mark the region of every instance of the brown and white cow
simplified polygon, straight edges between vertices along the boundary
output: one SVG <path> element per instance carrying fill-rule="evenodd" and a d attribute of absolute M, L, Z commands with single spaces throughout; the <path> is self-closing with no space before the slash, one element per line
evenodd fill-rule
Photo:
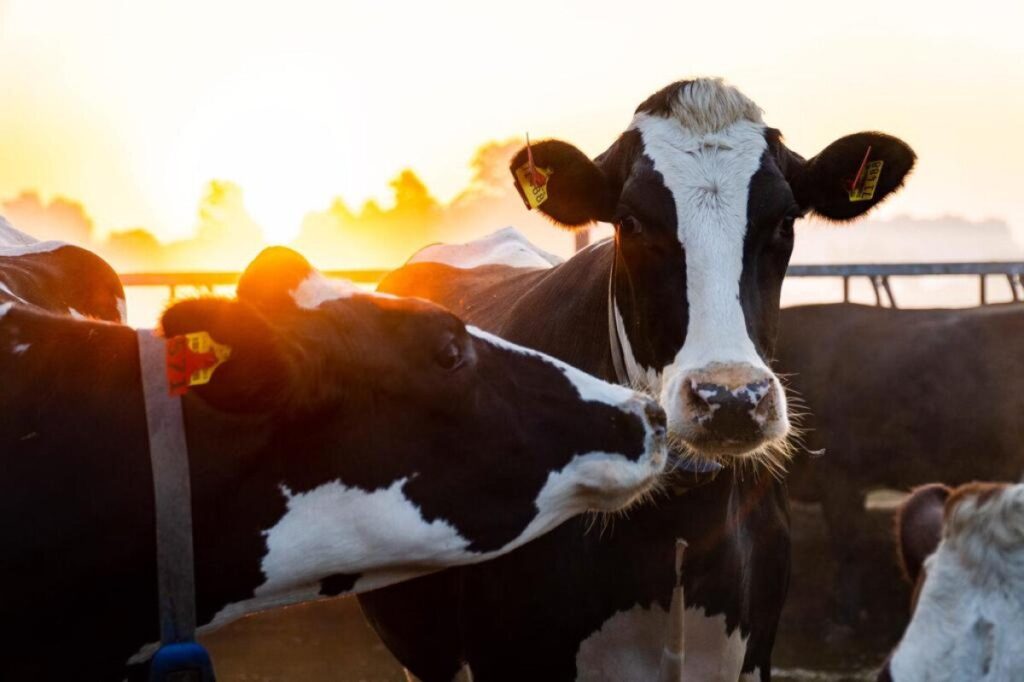
<path fill-rule="evenodd" d="M 879 682 L 1010 682 L 1024 678 L 1024 484 L 972 483 L 952 489 L 937 483 L 916 489 L 900 509 L 897 526 L 901 560 L 909 580 L 915 584 L 911 620 L 901 640 L 878 676 Z"/>

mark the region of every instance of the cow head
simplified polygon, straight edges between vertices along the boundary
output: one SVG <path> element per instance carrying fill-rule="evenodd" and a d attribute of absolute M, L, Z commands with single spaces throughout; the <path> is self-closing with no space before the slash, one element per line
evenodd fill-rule
<path fill-rule="evenodd" d="M 952 490 L 939 484 L 917 488 L 899 510 L 897 528 L 900 557 L 909 579 L 915 583 L 911 620 L 902 639 L 877 678 L 882 681 L 932 680 L 939 682 L 958 680 L 1015 680 L 1024 665 L 1024 648 L 1020 633 L 1024 631 L 1024 484 L 971 483 Z"/>
<path fill-rule="evenodd" d="M 614 224 L 616 252 L 612 272 L 612 310 L 630 380 L 658 395 L 668 415 L 670 435 L 697 454 L 714 458 L 773 454 L 772 445 L 781 444 L 790 429 L 786 400 L 780 381 L 769 368 L 775 340 L 781 287 L 793 246 L 795 221 L 809 212 L 840 223 L 860 217 L 900 186 L 916 160 L 910 148 L 898 139 L 879 133 L 860 133 L 840 138 L 808 161 L 786 148 L 778 131 L 765 126 L 758 106 L 738 91 L 718 80 L 704 79 L 671 84 L 641 103 L 628 129 L 604 153 L 592 160 L 570 144 L 552 139 L 532 146 L 533 163 L 547 174 L 547 198 L 538 208 L 562 227 L 575 228 L 599 221 Z M 512 160 L 513 173 L 529 162 L 526 147 Z"/>
<path fill-rule="evenodd" d="M 284 555 L 266 560 L 268 581 L 282 587 L 314 579 L 319 558 L 329 562 L 335 538 L 348 571 L 413 570 L 475 561 L 522 544 L 583 510 L 618 510 L 646 492 L 666 465 L 664 415 L 655 402 L 630 390 L 595 379 L 547 356 L 510 344 L 466 325 L 445 309 L 424 301 L 367 293 L 351 284 L 325 279 L 294 251 L 272 247 L 255 259 L 240 281 L 237 300 L 207 298 L 177 303 L 164 314 L 162 324 L 167 336 L 202 330 L 232 349 L 230 357 L 194 395 L 220 412 L 266 415 L 276 443 L 290 443 L 289 450 L 267 456 L 294 506 L 318 490 L 325 496 L 307 516 L 286 523 L 287 513 L 277 525 L 293 529 L 298 540 L 277 543 Z M 384 498 L 367 511 L 344 502 L 349 490 Z M 351 538 L 339 529 L 353 529 Z"/>

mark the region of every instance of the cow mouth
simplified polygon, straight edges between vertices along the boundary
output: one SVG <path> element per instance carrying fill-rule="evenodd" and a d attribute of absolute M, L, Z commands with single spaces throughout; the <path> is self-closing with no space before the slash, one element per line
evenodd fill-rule
<path fill-rule="evenodd" d="M 696 424 L 684 433 L 670 433 L 671 451 L 670 461 L 673 470 L 700 473 L 710 473 L 727 466 L 747 466 L 766 469 L 774 475 L 780 476 L 784 474 L 794 450 L 790 437 L 788 424 L 777 424 L 770 431 L 766 429 L 755 434 L 746 433 L 741 436 L 732 436 L 715 432 Z"/>

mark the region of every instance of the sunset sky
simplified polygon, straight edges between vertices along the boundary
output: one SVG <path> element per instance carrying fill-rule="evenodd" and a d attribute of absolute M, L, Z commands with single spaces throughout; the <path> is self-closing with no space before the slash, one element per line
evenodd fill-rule
<path fill-rule="evenodd" d="M 388 182 L 403 168 L 412 168 L 441 202 L 455 197 L 472 177 L 468 162 L 482 143 L 522 136 L 561 137 L 596 155 L 622 131 L 639 101 L 668 82 L 692 75 L 721 75 L 754 98 L 793 148 L 808 156 L 841 134 L 875 128 L 904 137 L 920 153 L 919 167 L 904 193 L 885 207 L 883 215 L 993 217 L 1005 219 L 1024 238 L 1024 39 L 1024 2 L 897 2 L 893 0 L 761 2 L 440 2 L 209 2 L 0 0 L 0 201 L 29 189 L 82 201 L 100 232 L 145 227 L 163 239 L 187 237 L 197 226 L 196 209 L 211 179 L 235 182 L 254 221 L 275 241 L 293 238 L 307 212 L 327 210 L 336 196 L 356 207 L 368 198 L 389 199 Z"/>

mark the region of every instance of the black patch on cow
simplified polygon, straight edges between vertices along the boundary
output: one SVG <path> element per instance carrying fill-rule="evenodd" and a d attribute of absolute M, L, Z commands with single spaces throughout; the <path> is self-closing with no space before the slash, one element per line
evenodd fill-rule
<path fill-rule="evenodd" d="M 319 594 L 328 597 L 338 596 L 352 591 L 357 580 L 361 577 L 360 573 L 340 573 L 329 576 L 320 581 L 320 587 Z"/>
<path fill-rule="evenodd" d="M 124 300 L 124 292 L 117 274 L 103 259 L 88 250 L 73 245 L 64 245 L 49 251 L 12 256 L 0 255 L 0 303 L 8 301 L 32 306 L 40 310 L 65 315 L 73 308 L 84 317 L 118 323 L 122 322 L 118 302 Z"/>

